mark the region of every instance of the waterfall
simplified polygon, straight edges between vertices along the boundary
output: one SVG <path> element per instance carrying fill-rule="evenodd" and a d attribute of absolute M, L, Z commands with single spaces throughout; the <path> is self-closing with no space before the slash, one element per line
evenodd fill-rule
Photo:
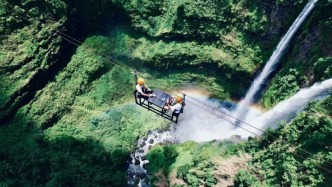
<path fill-rule="evenodd" d="M 285 35 L 281 40 L 270 58 L 266 64 L 263 70 L 258 77 L 254 80 L 245 97 L 239 104 L 234 112 L 235 116 L 240 119 L 244 119 L 245 117 L 248 105 L 252 103 L 255 96 L 259 91 L 266 80 L 270 73 L 274 71 L 276 65 L 279 61 L 289 43 L 296 32 L 306 18 L 312 10 L 314 8 L 314 4 L 318 1 L 316 0 L 310 0 L 299 15 L 291 26 L 290 28 Z"/>
<path fill-rule="evenodd" d="M 204 142 L 214 140 L 230 139 L 232 141 L 239 141 L 239 138 L 247 138 L 255 134 L 260 135 L 267 127 L 272 127 L 282 121 L 288 122 L 294 118 L 300 112 L 305 108 L 308 102 L 322 98 L 330 94 L 329 92 L 332 88 L 332 78 L 315 84 L 309 88 L 303 88 L 293 96 L 279 103 L 272 109 L 264 113 L 252 108 L 249 111 L 245 120 L 256 128 L 244 125 L 245 130 L 239 128 L 233 129 L 234 124 L 220 119 L 220 117 L 211 115 L 211 113 L 201 109 L 190 103 L 186 106 L 186 111 L 180 121 L 178 126 L 171 126 L 168 130 L 160 132 L 156 131 L 150 132 L 147 137 L 138 140 L 136 151 L 131 156 L 128 169 L 128 186 L 137 186 L 135 185 L 139 180 L 138 187 L 146 187 L 150 186 L 149 181 L 149 177 L 146 170 L 145 171 L 144 166 L 148 161 L 146 155 L 151 147 L 159 143 L 175 143 L 184 142 L 192 140 L 198 142 Z M 230 113 L 234 103 L 220 102 L 203 97 L 195 96 L 196 99 L 215 107 L 216 108 L 210 111 L 219 114 L 218 109 L 226 113 Z"/>
<path fill-rule="evenodd" d="M 332 90 L 332 78 L 329 79 L 324 81 L 320 83 L 316 83 L 309 88 L 303 88 L 297 93 L 293 96 L 279 103 L 273 108 L 257 117 L 257 118 L 251 121 L 247 121 L 251 124 L 254 125 L 257 129 L 255 129 L 251 127 L 245 126 L 247 130 L 249 130 L 258 134 L 261 134 L 262 132 L 257 130 L 260 129 L 264 132 L 267 127 L 272 127 L 282 121 L 288 122 L 296 116 L 300 112 L 304 110 L 308 102 L 315 100 L 320 99 L 328 95 L 331 88 Z M 242 136 L 240 137 L 245 137 L 252 136 L 252 134 L 240 129 L 236 129 L 234 133 Z"/>

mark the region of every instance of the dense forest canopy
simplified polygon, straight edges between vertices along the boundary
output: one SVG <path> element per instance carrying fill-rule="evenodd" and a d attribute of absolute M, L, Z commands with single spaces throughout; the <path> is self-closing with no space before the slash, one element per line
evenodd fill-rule
<path fill-rule="evenodd" d="M 150 87 L 169 91 L 188 86 L 199 88 L 208 92 L 211 97 L 227 101 L 238 100 L 244 96 L 250 84 L 263 67 L 279 41 L 307 2 L 302 0 L 287 1 L 283 0 L 231 0 L 227 1 L 207 0 L 198 1 L 188 0 L 153 0 L 88 0 L 84 1 L 64 0 L 0 0 L 0 186 L 127 186 L 127 162 L 137 140 L 155 129 L 167 129 L 169 122 L 135 105 L 133 99 L 134 84 L 132 75 L 128 67 L 135 68 L 146 77 Z M 332 96 L 312 102 L 290 123 L 281 123 L 277 129 L 267 131 L 263 136 L 250 139 L 236 144 L 232 141 L 215 141 L 203 143 L 190 142 L 172 145 L 157 145 L 149 151 L 147 169 L 151 177 L 151 185 L 160 186 L 212 186 L 219 185 L 252 186 L 330 186 L 332 182 L 330 170 L 332 170 Z M 332 78 L 332 0 L 319 0 L 314 10 L 302 25 L 287 50 L 279 65 L 264 89 L 259 105 L 266 110 L 292 96 L 302 88 Z"/>

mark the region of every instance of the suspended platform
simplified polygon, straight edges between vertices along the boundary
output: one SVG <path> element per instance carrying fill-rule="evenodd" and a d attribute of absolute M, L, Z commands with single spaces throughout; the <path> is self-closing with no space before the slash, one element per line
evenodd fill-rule
<path fill-rule="evenodd" d="M 139 96 L 136 90 L 134 92 L 135 100 L 136 104 L 137 104 L 155 113 L 160 116 L 173 122 L 176 123 L 178 122 L 178 118 L 181 112 L 182 113 L 183 113 L 184 103 L 184 99 L 183 102 L 182 107 L 180 113 L 175 113 L 175 110 L 171 115 L 167 112 L 165 111 L 165 107 L 169 101 L 173 100 L 172 99 L 171 95 L 161 90 L 157 89 L 153 91 L 153 97 L 149 97 L 149 99 L 145 100 L 144 98 L 140 97 Z"/>

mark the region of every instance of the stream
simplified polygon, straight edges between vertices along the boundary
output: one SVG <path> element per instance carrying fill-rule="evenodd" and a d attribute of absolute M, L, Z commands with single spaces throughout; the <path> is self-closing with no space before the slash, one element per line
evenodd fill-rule
<path fill-rule="evenodd" d="M 149 181 L 149 177 L 145 168 L 144 169 L 145 164 L 149 163 L 147 159 L 147 155 L 149 150 L 155 145 L 157 144 L 172 143 L 178 143 L 173 135 L 174 130 L 174 126 L 172 124 L 169 130 L 163 131 L 155 131 L 149 132 L 147 136 L 143 138 L 138 140 L 136 147 L 136 151 L 130 155 L 131 159 L 131 160 L 128 161 L 129 164 L 127 172 L 128 174 L 128 185 L 131 186 L 135 186 L 146 187 L 150 186 Z"/>
<path fill-rule="evenodd" d="M 297 94 L 281 102 L 271 109 L 267 111 L 263 112 L 255 105 L 251 105 L 247 107 L 246 119 L 242 120 L 252 125 L 256 128 L 245 126 L 246 130 L 235 128 L 236 120 L 230 117 L 236 108 L 237 104 L 209 98 L 198 94 L 194 96 L 195 100 L 188 100 L 184 110 L 184 113 L 180 115 L 178 124 L 172 123 L 169 129 L 162 131 L 150 131 L 147 136 L 138 140 L 135 151 L 130 156 L 131 158 L 128 162 L 128 185 L 144 187 L 150 186 L 149 181 L 149 177 L 144 165 L 148 164 L 147 156 L 148 152 L 155 144 L 172 144 L 181 143 L 189 141 L 206 142 L 213 140 L 223 140 L 231 138 L 235 136 L 239 139 L 246 139 L 250 136 L 255 136 L 249 132 L 261 135 L 266 128 L 271 127 L 275 128 L 280 121 L 289 122 L 297 116 L 307 106 L 308 102 L 316 100 L 322 99 L 329 95 L 329 91 L 332 87 L 332 78 L 321 82 L 316 83 L 310 87 L 301 89 Z M 196 106 L 200 103 L 202 108 Z M 194 92 L 189 94 L 193 96 Z M 208 105 L 202 105 L 203 102 Z"/>

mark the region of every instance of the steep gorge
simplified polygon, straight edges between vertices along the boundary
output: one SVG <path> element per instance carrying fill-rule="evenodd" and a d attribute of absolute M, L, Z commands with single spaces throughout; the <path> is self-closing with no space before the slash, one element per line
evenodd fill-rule
<path fill-rule="evenodd" d="M 36 1 L 1 1 L 1 5 L 0 94 L 0 143 L 0 184 L 11 186 L 33 185 L 52 186 L 107 185 L 126 186 L 126 161 L 138 138 L 143 136 L 150 130 L 167 127 L 167 122 L 131 104 L 132 88 L 132 77 L 128 70 L 112 64 L 113 60 L 107 59 L 100 54 L 109 54 L 128 66 L 138 69 L 141 73 L 150 78 L 148 82 L 150 86 L 169 90 L 188 85 L 205 89 L 214 97 L 225 100 L 238 99 L 243 96 L 252 79 L 261 68 L 282 35 L 286 31 L 305 3 L 301 1 L 287 2 L 263 1 L 232 1 L 226 2 L 212 1 L 131 1 L 127 0 L 74 2 L 70 1 L 50 0 L 40 3 Z M 314 13 L 302 28 L 291 47 L 277 74 L 264 94 L 262 104 L 267 107 L 271 107 L 279 101 L 292 95 L 302 86 L 310 85 L 316 81 L 331 78 L 331 15 L 327 13 L 332 4 L 327 1 L 321 1 Z M 85 42 L 77 48 L 55 34 L 58 30 Z M 206 159 L 203 154 L 194 165 L 177 165 L 185 171 L 180 176 L 191 168 L 214 168 L 208 161 L 203 161 L 199 166 L 200 158 Z M 251 143 L 263 151 L 266 145 L 263 143 Z M 220 155 L 226 155 L 233 150 L 229 148 L 227 152 L 220 151 Z M 224 145 L 212 145 L 211 150 Z M 207 171 L 209 179 L 216 177 Z M 193 183 L 186 182 L 195 186 L 195 178 L 191 177 Z M 244 151 L 252 150 L 244 146 Z M 24 19 L 26 15 L 30 16 L 29 20 Z M 201 149 L 189 147 L 184 149 Z M 281 90 L 275 90 L 282 85 Z M 51 21 L 51 17 L 58 21 Z M 168 170 L 167 166 L 160 166 Z"/>

